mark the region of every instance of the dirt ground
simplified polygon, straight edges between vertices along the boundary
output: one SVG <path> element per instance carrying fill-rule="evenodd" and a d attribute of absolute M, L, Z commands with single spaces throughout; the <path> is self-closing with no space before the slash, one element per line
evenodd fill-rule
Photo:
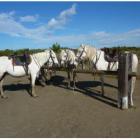
<path fill-rule="evenodd" d="M 53 77 L 52 82 L 48 83 L 45 88 L 38 85 L 36 87 L 36 91 L 39 96 L 38 98 L 32 98 L 27 91 L 28 91 L 29 87 L 29 81 L 25 77 L 16 79 L 8 76 L 5 81 L 4 86 L 4 90 L 9 99 L 0 99 L 0 137 L 62 137 L 126 137 L 140 137 L 140 80 L 137 80 L 135 90 L 134 97 L 134 101 L 135 107 L 127 110 L 121 110 L 117 108 L 117 79 L 109 77 L 105 77 L 105 97 L 101 97 L 101 89 L 99 80 L 98 76 L 94 81 L 92 74 L 78 74 L 78 78 L 79 82 L 77 85 L 77 90 L 74 92 L 66 88 L 66 84 L 65 80 L 66 72 L 57 72 L 57 76 Z"/>

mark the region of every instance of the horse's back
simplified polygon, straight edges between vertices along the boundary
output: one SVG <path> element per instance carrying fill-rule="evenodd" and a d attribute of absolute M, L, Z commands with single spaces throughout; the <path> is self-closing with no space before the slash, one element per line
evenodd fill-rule
<path fill-rule="evenodd" d="M 8 56 L 0 56 L 0 60 L 7 60 L 8 58 Z"/>
<path fill-rule="evenodd" d="M 0 59 L 0 66 L 3 64 L 7 63 L 7 62 L 11 60 L 6 56 L 1 56 Z"/>

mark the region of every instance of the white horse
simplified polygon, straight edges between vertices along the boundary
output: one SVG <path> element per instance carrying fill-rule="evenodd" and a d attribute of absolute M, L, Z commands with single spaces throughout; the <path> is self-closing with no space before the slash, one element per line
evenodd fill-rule
<path fill-rule="evenodd" d="M 81 45 L 79 49 L 78 48 L 77 57 L 79 60 L 83 60 L 87 58 L 87 57 L 92 61 L 93 65 L 94 66 L 95 66 L 97 70 L 102 70 L 107 71 L 108 69 L 109 64 L 110 66 L 110 69 L 108 70 L 112 71 L 117 71 L 118 69 L 118 61 L 114 62 L 110 62 L 110 65 L 109 63 L 109 62 L 105 60 L 105 55 L 104 51 L 100 50 L 95 49 L 97 48 L 90 47 L 87 45 Z M 138 58 L 136 54 L 133 54 L 132 57 L 132 72 L 137 72 L 138 64 Z M 130 96 L 130 100 L 129 105 L 131 106 L 135 105 L 133 103 L 133 99 L 132 97 L 134 90 L 136 79 L 136 77 L 132 77 L 132 81 L 131 86 L 132 87 L 130 93 L 131 91 Z M 92 52 L 92 53 L 90 56 L 88 52 Z"/>
<path fill-rule="evenodd" d="M 3 91 L 3 81 L 6 74 L 8 74 L 14 77 L 17 77 L 26 76 L 27 74 L 31 76 L 31 87 L 32 91 L 31 89 L 31 94 L 33 97 L 37 97 L 37 95 L 35 93 L 35 88 L 34 90 L 35 85 L 35 81 L 37 76 L 39 72 L 41 67 L 47 62 L 52 62 L 52 60 L 54 64 L 58 64 L 58 62 L 57 58 L 55 54 L 52 50 L 45 50 L 45 51 L 37 53 L 30 55 L 31 61 L 31 62 L 28 66 L 28 71 L 26 74 L 25 68 L 22 66 L 15 66 L 17 65 L 13 66 L 12 62 L 13 64 L 12 58 L 10 58 L 6 56 L 4 56 L 0 57 L 0 93 L 2 98 L 6 98 L 6 97 Z"/>
<path fill-rule="evenodd" d="M 61 66 L 66 68 L 68 76 L 68 88 L 70 88 L 70 84 L 71 78 L 72 76 L 73 86 L 73 91 L 76 87 L 75 83 L 76 81 L 76 72 L 75 71 L 78 64 L 76 61 L 76 57 L 74 51 L 67 49 L 65 50 L 61 50 L 59 57 L 60 61 L 60 64 Z"/>

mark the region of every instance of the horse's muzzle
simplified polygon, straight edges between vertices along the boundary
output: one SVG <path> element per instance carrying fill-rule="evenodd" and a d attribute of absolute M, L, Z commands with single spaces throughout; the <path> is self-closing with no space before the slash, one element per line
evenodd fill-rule
<path fill-rule="evenodd" d="M 54 63 L 53 66 L 57 68 L 61 66 L 57 63 Z"/>

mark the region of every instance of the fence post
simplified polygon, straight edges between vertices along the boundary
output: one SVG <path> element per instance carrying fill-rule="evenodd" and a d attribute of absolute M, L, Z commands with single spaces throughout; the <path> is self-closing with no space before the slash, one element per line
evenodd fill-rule
<path fill-rule="evenodd" d="M 128 76 L 128 105 L 131 105 L 131 97 L 132 83 L 132 76 Z M 132 58 L 133 54 L 131 53 L 129 53 L 128 58 L 128 62 L 129 60 L 128 65 L 128 72 L 131 73 L 132 71 Z"/>
<path fill-rule="evenodd" d="M 118 107 L 121 107 L 123 109 L 128 109 L 128 54 L 121 54 L 119 57 L 119 64 L 118 79 Z"/>

